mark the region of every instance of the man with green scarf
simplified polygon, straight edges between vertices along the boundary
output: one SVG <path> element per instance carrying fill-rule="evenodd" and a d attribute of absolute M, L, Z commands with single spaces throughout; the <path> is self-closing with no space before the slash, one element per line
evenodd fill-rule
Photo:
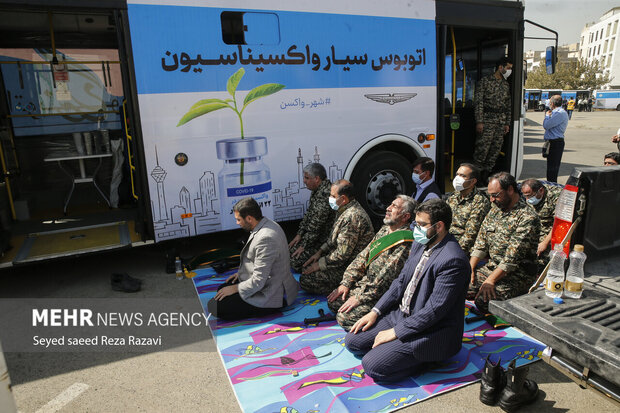
<path fill-rule="evenodd" d="M 387 209 L 383 227 L 378 232 L 365 249 L 360 252 L 347 268 L 340 284 L 335 290 L 328 295 L 328 307 L 336 316 L 338 322 L 347 332 L 357 320 L 370 311 L 379 299 L 388 289 L 393 281 L 400 273 L 409 254 L 413 239 L 412 232 L 409 228 L 417 203 L 413 198 L 405 195 L 398 195 Z"/>

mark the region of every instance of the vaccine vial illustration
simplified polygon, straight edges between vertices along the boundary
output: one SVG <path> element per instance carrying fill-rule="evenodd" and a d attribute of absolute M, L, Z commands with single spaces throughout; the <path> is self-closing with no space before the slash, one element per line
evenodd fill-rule
<path fill-rule="evenodd" d="M 240 200 L 249 196 L 255 199 L 261 208 L 263 216 L 273 219 L 272 190 L 271 174 L 269 169 L 262 159 L 268 152 L 267 139 L 263 137 L 247 137 L 243 139 L 237 138 L 216 141 L 216 148 L 217 158 L 224 161 L 224 166 L 218 175 L 221 203 L 221 220 L 222 230 L 238 228 L 233 211 L 233 206 Z"/>

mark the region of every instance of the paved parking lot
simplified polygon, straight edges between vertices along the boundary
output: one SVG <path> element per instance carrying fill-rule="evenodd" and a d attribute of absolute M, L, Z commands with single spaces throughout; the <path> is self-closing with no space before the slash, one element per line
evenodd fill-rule
<path fill-rule="evenodd" d="M 16 401 L 20 412 L 108 412 L 112 411 L 177 412 L 205 411 L 210 412 L 235 412 L 240 410 L 210 334 L 205 327 L 203 335 L 171 351 L 142 354 L 120 353 L 6 353 L 6 357 Z M 168 245 L 152 245 L 131 250 L 101 254 L 14 269 L 0 273 L 0 298 L 34 297 L 151 298 L 175 297 L 180 299 L 197 297 L 190 280 L 176 281 L 174 274 L 166 274 L 164 270 L 164 252 Z M 573 166 L 578 164 L 601 165 L 603 154 L 615 150 L 609 139 L 620 125 L 620 112 L 604 112 L 582 113 L 575 112 L 567 133 L 567 141 L 559 182 L 564 183 Z M 595 393 L 582 389 L 558 372 L 539 361 L 531 367 L 530 376 L 538 382 L 541 392 L 538 402 L 521 411 L 552 412 L 576 411 L 618 412 L 617 406 Z M 499 408 L 487 407 L 478 401 L 479 385 L 472 385 L 407 408 L 402 411 L 451 412 L 497 412 Z M 542 140 L 542 112 L 529 112 L 526 129 L 525 158 L 521 179 L 545 176 L 545 162 L 540 155 Z M 242 233 L 233 232 L 204 237 L 178 244 L 184 254 L 191 255 L 233 240 Z M 133 295 L 112 291 L 108 279 L 112 272 L 126 272 L 143 280 L 143 290 Z M 181 310 L 192 312 L 201 311 L 198 299 Z"/>

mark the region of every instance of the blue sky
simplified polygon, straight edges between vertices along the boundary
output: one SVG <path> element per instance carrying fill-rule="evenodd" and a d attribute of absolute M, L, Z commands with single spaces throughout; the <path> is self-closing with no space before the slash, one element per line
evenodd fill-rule
<path fill-rule="evenodd" d="M 579 42 L 582 28 L 589 22 L 596 22 L 606 12 L 614 7 L 620 7 L 620 0 L 524 0 L 525 8 L 525 18 L 534 21 L 559 33 L 559 45 Z M 552 41 L 526 40 L 525 50 L 542 50 L 549 45 L 553 45 Z M 552 34 L 541 30 L 532 25 L 526 24 L 526 36 L 543 37 L 551 37 Z"/>

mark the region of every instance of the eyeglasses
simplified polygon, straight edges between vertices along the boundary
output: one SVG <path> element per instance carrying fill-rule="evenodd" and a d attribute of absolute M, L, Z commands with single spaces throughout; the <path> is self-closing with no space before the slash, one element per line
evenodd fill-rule
<path fill-rule="evenodd" d="M 426 223 L 422 226 L 420 226 L 417 222 L 413 222 L 414 226 L 414 228 L 417 228 L 420 232 L 423 228 L 430 227 L 428 226 L 432 227 L 433 226 L 429 223 Z"/>
<path fill-rule="evenodd" d="M 503 191 L 504 193 L 504 190 L 500 190 L 499 192 L 495 193 L 490 193 L 488 194 L 490 198 L 498 198 Z"/>

